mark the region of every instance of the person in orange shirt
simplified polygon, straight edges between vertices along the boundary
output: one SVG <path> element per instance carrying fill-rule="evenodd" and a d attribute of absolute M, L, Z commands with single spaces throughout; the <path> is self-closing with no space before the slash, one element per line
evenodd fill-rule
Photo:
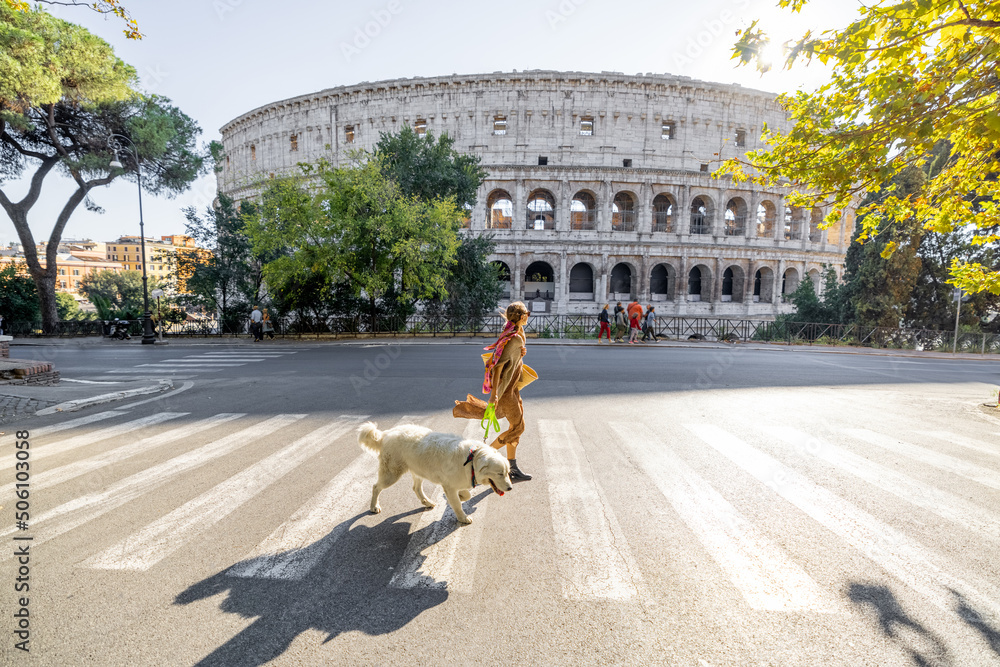
<path fill-rule="evenodd" d="M 635 299 L 627 306 L 628 317 L 630 321 L 635 313 L 641 319 L 643 314 L 643 310 L 641 304 Z"/>

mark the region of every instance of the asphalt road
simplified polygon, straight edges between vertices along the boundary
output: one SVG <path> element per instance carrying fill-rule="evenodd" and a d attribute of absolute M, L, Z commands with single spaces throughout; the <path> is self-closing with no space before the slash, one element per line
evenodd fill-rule
<path fill-rule="evenodd" d="M 10 609 L 16 610 L 14 536 L 30 536 L 31 663 L 44 665 L 477 664 L 864 665 L 1000 665 L 1000 419 L 980 407 L 1000 385 L 1000 363 L 745 349 L 680 349 L 531 346 L 526 358 L 541 378 L 523 392 L 527 424 L 517 462 L 534 477 L 501 498 L 479 487 L 465 507 L 474 524 L 459 528 L 445 502 L 423 511 L 405 479 L 382 495 L 382 515 L 366 513 L 375 463 L 357 447 L 354 429 L 362 418 L 386 428 L 405 421 L 475 436 L 478 426 L 451 418 L 451 403 L 481 386 L 480 345 L 308 344 L 272 341 L 258 344 L 32 348 L 31 354 L 53 360 L 64 378 L 110 383 L 119 378 L 174 377 L 172 393 L 11 424 L 0 440 L 1 596 L 4 665 L 28 662 L 14 646 Z M 29 530 L 13 527 L 14 427 L 29 430 L 32 456 Z"/>

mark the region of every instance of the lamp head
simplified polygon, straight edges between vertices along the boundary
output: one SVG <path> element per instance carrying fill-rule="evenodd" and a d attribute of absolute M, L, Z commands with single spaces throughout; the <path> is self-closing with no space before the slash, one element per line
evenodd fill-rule
<path fill-rule="evenodd" d="M 123 167 L 122 163 L 118 160 L 117 155 L 114 160 L 110 162 L 109 166 L 113 169 L 122 169 Z"/>

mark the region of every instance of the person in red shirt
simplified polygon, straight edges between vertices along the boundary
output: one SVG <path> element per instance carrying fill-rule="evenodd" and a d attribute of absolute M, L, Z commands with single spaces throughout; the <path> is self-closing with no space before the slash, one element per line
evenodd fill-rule
<path fill-rule="evenodd" d="M 634 312 L 630 313 L 630 336 L 629 343 L 634 344 L 638 337 L 640 330 L 640 325 L 641 305 L 639 312 Z"/>

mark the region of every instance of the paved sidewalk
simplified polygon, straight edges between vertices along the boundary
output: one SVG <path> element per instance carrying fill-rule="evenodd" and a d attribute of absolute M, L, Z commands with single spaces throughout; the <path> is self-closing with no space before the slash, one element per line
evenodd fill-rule
<path fill-rule="evenodd" d="M 10 423 L 28 418 L 40 411 L 47 412 L 69 412 L 93 405 L 97 405 L 146 396 L 153 396 L 173 388 L 173 383 L 166 381 L 145 379 L 124 381 L 112 383 L 78 383 L 64 381 L 55 386 L 29 385 L 8 385 L 0 384 L 0 424 Z"/>
<path fill-rule="evenodd" d="M 798 352 L 886 356 L 929 359 L 968 360 L 987 362 L 1000 362 L 1000 354 L 958 353 L 844 346 L 810 345 L 790 345 L 783 343 L 744 342 L 733 344 L 710 341 L 696 341 L 661 338 L 658 343 L 615 344 L 599 343 L 594 339 L 570 339 L 529 337 L 529 345 L 579 346 L 610 347 L 635 349 L 648 348 L 730 349 L 734 348 L 780 352 Z M 251 346 L 261 350 L 270 347 L 313 345 L 320 346 L 343 345 L 449 345 L 464 344 L 486 346 L 496 340 L 492 337 L 456 336 L 403 336 L 381 335 L 376 337 L 338 338 L 327 337 L 275 338 L 255 345 L 249 336 L 233 337 L 181 337 L 169 338 L 169 345 L 175 347 L 217 346 L 234 347 Z M 80 338 L 46 338 L 16 339 L 10 343 L 13 351 L 18 346 L 73 346 L 83 348 L 103 346 L 141 345 L 141 340 L 113 341 L 92 337 Z"/>

